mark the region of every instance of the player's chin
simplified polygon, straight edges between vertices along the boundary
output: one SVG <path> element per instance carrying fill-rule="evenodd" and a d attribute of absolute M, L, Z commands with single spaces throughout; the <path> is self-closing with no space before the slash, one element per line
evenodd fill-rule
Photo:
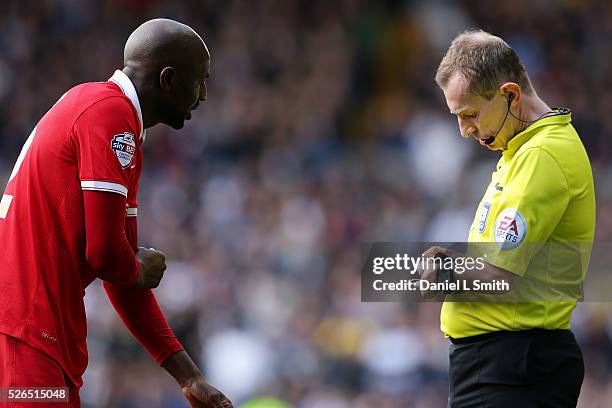
<path fill-rule="evenodd" d="M 166 124 L 172 128 L 176 130 L 179 130 L 183 128 L 185 123 L 185 119 L 184 118 L 182 119 L 177 119 L 170 121 L 169 120 Z"/>

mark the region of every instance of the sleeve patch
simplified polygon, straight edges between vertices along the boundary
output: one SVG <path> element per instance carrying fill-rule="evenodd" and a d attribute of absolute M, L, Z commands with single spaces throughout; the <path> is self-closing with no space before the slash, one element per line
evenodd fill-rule
<path fill-rule="evenodd" d="M 506 250 L 516 248 L 524 241 L 527 232 L 527 228 L 525 220 L 521 213 L 517 209 L 511 208 L 507 208 L 498 215 L 495 225 L 494 236 L 496 242 L 501 244 L 499 249 Z"/>
<path fill-rule="evenodd" d="M 135 138 L 133 134 L 129 132 L 125 132 L 114 136 L 111 142 L 111 147 L 113 151 L 117 157 L 122 168 L 126 168 L 130 166 L 133 160 L 135 154 L 136 148 Z"/>
<path fill-rule="evenodd" d="M 484 201 L 481 207 L 481 211 L 479 217 L 479 224 L 478 230 L 480 234 L 484 233 L 486 226 L 487 220 L 490 213 L 491 207 L 491 205 L 485 202 Z"/>

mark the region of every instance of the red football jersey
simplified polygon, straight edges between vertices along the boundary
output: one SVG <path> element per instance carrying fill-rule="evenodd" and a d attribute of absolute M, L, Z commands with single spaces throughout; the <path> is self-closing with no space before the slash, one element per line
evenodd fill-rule
<path fill-rule="evenodd" d="M 72 381 L 79 385 L 87 364 L 86 334 L 87 328 L 83 298 L 86 288 L 97 276 L 86 261 L 86 248 L 83 197 L 83 190 L 98 190 L 127 196 L 126 216 L 136 216 L 138 183 L 142 165 L 142 144 L 144 136 L 141 113 L 135 89 L 127 76 L 118 70 L 108 82 L 89 83 L 76 86 L 64 94 L 39 122 L 27 140 L 16 162 L 0 204 L 0 319 L 0 331 L 23 341 L 45 352 L 60 364 Z M 139 274 L 136 269 L 133 274 L 127 275 L 121 284 L 133 284 Z M 137 242 L 129 242 L 135 250 Z"/>

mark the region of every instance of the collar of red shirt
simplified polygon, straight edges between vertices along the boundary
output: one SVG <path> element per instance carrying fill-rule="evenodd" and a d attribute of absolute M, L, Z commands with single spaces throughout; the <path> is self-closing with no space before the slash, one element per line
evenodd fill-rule
<path fill-rule="evenodd" d="M 140 134 L 142 142 L 144 142 L 146 135 L 146 129 L 143 128 L 143 121 L 141 108 L 136 90 L 132 82 L 128 76 L 120 70 L 116 70 L 112 77 L 108 80 L 117 84 L 124 94 L 130 99 L 137 111 L 139 118 L 141 130 Z"/>

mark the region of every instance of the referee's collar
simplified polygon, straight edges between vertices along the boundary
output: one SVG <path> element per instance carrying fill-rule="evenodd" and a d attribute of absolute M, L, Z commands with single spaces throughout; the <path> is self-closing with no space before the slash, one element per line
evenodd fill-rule
<path fill-rule="evenodd" d="M 140 131 L 141 140 L 144 141 L 146 136 L 146 131 L 144 128 L 142 113 L 137 92 L 132 82 L 128 76 L 120 70 L 116 70 L 115 72 L 109 80 L 109 81 L 114 82 L 131 101 L 137 111 L 140 123 L 141 133 Z"/>
<path fill-rule="evenodd" d="M 502 154 L 505 156 L 513 156 L 520 147 L 525 143 L 534 135 L 537 133 L 535 130 L 544 126 L 553 125 L 566 124 L 571 122 L 571 110 L 564 108 L 554 108 L 553 110 L 554 114 L 543 118 L 533 123 L 521 132 L 517 134 L 508 142 L 507 147 Z"/>

